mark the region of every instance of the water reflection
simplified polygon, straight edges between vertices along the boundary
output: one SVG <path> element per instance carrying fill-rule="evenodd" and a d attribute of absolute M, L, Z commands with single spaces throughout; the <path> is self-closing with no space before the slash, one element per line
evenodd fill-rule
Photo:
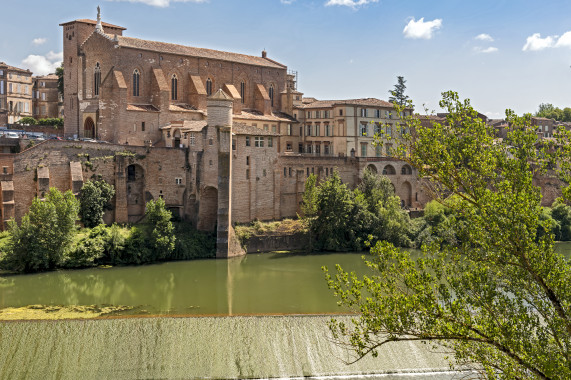
<path fill-rule="evenodd" d="M 204 260 L 167 263 L 147 266 L 53 272 L 42 274 L 0 277 L 0 307 L 18 307 L 36 304 L 49 305 L 111 305 L 132 306 L 135 310 L 124 313 L 179 315 L 200 315 L 277 314 L 331 313 L 344 311 L 336 306 L 336 301 L 326 284 L 320 268 L 325 265 L 332 269 L 337 263 L 347 270 L 353 270 L 359 274 L 370 273 L 361 259 L 362 253 L 333 253 L 329 254 L 253 254 L 228 260 Z M 571 243 L 558 243 L 555 248 L 567 257 L 571 257 Z"/>
<path fill-rule="evenodd" d="M 183 315 L 192 314 L 220 314 L 224 315 L 278 313 L 328 313 L 340 311 L 325 282 L 320 268 L 324 265 L 331 267 L 338 263 L 347 268 L 363 273 L 368 270 L 361 260 L 362 254 L 354 253 L 320 255 L 255 254 L 228 260 L 207 260 L 166 263 L 146 266 L 66 271 L 6 277 L 0 281 L 0 307 L 19 307 L 33 304 L 54 305 L 124 305 L 136 308 L 130 313 Z"/>

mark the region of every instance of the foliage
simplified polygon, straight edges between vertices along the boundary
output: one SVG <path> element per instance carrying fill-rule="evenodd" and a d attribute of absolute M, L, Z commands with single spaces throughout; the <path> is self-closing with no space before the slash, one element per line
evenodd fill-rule
<path fill-rule="evenodd" d="M 214 258 L 216 254 L 216 234 L 200 232 L 195 229 L 191 224 L 183 222 L 175 223 L 175 235 L 176 237 L 174 250 L 171 256 L 173 260 L 186 260 L 193 259 Z"/>
<path fill-rule="evenodd" d="M 8 227 L 12 239 L 8 245 L 6 254 L 2 261 L 2 268 L 22 272 L 33 272 L 56 269 L 62 262 L 66 251 L 71 243 L 75 230 L 75 223 L 78 218 L 79 203 L 70 191 L 63 193 L 51 187 L 44 200 L 38 198 L 34 199 L 28 213 L 23 217 L 20 225 L 13 219 L 9 222 Z"/>
<path fill-rule="evenodd" d="M 334 174 L 325 181 L 320 184 L 317 197 L 317 215 L 310 227 L 315 235 L 317 249 L 332 251 L 340 251 L 358 249 L 355 232 L 353 228 L 354 197 L 352 192 L 346 185 L 342 183 L 338 173 L 334 171 Z"/>
<path fill-rule="evenodd" d="M 156 259 L 161 260 L 167 259 L 173 251 L 175 247 L 175 242 L 174 227 L 171 221 L 172 213 L 166 209 L 164 200 L 159 198 L 155 201 L 152 200 L 146 203 L 146 209 L 145 213 L 146 217 L 146 221 L 152 229 L 149 238 L 150 247 L 154 249 L 154 254 L 156 255 Z"/>
<path fill-rule="evenodd" d="M 553 119 L 564 122 L 571 122 L 571 107 L 566 107 L 563 109 L 556 107 L 551 104 L 547 103 L 543 103 L 539 105 L 538 110 L 534 116 Z"/>
<path fill-rule="evenodd" d="M 316 185 L 316 177 L 310 175 L 306 182 L 302 209 L 306 215 L 313 215 L 305 218 L 310 234 L 309 238 L 318 250 L 336 251 L 361 250 L 368 246 L 371 241 L 382 240 L 388 240 L 399 246 L 408 247 L 412 245 L 411 236 L 413 227 L 407 214 L 400 206 L 400 200 L 394 193 L 394 187 L 388 178 L 366 170 L 363 179 L 357 188 L 352 191 L 342 182 L 337 172 L 326 180 Z"/>
<path fill-rule="evenodd" d="M 349 344 L 360 358 L 368 353 L 379 354 L 387 342 L 420 340 L 450 352 L 456 365 L 471 365 L 482 377 L 509 379 L 523 378 L 540 379 L 571 379 L 569 349 L 571 342 L 571 273 L 569 263 L 554 250 L 550 222 L 541 219 L 540 191 L 533 183 L 533 176 L 543 174 L 555 161 L 559 162 L 558 174 L 569 184 L 571 164 L 570 133 L 559 130 L 557 148 L 548 141 L 540 141 L 530 125 L 530 117 L 518 117 L 509 110 L 506 114 L 511 127 L 506 140 L 496 140 L 493 128 L 480 120 L 468 101 L 461 101 L 455 92 L 443 93 L 441 106 L 449 112 L 446 123 L 424 127 L 413 117 L 406 121 L 415 131 L 415 138 L 404 140 L 397 150 L 399 156 L 417 168 L 421 176 L 428 178 L 434 195 L 451 212 L 447 216 L 458 243 L 454 245 L 435 243 L 423 246 L 423 256 L 414 261 L 408 252 L 397 249 L 390 243 L 379 241 L 371 251 L 372 257 L 366 261 L 374 274 L 360 279 L 338 267 L 336 275 L 327 273 L 328 283 L 343 305 L 361 313 L 349 324 L 333 321 L 330 326 L 334 337 Z M 438 209 L 431 215 L 439 219 L 442 214 Z M 567 200 L 571 190 L 567 188 L 562 192 Z M 548 233 L 538 233 L 540 226 Z"/>
<path fill-rule="evenodd" d="M 395 84 L 394 89 L 388 91 L 391 95 L 389 98 L 389 102 L 403 107 L 409 105 L 409 99 L 408 95 L 405 95 L 406 85 L 406 81 L 403 76 L 397 76 L 397 84 Z"/>
<path fill-rule="evenodd" d="M 24 117 L 15 122 L 17 123 L 15 124 L 26 125 L 35 125 L 37 124 L 37 120 L 35 118 L 31 117 Z"/>
<path fill-rule="evenodd" d="M 63 61 L 60 66 L 56 68 L 56 72 L 54 73 L 58 76 L 58 80 L 57 85 L 59 95 L 63 98 L 64 96 L 64 72 Z"/>
<path fill-rule="evenodd" d="M 555 223 L 553 224 L 552 231 L 553 231 L 555 240 L 563 241 L 567 241 L 571 240 L 571 207 L 562 202 L 555 202 L 550 211 L 551 217 Z"/>
<path fill-rule="evenodd" d="M 115 193 L 114 187 L 103 180 L 96 181 L 89 181 L 85 182 L 80 191 L 79 199 L 80 203 L 80 209 L 79 213 L 81 220 L 86 227 L 91 228 L 103 223 L 103 217 L 105 210 L 111 210 L 110 203 L 109 203 Z"/>
<path fill-rule="evenodd" d="M 63 127 L 63 118 L 45 118 L 37 120 L 37 124 L 39 125 L 46 126 L 52 126 L 57 129 L 59 127 Z"/>

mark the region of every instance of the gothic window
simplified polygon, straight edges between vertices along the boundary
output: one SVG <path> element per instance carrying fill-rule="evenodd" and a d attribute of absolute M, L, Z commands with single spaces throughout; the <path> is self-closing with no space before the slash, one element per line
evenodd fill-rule
<path fill-rule="evenodd" d="M 171 99 L 173 100 L 177 100 L 178 80 L 176 74 L 173 74 L 171 80 Z"/>
<path fill-rule="evenodd" d="M 271 103 L 272 108 L 274 105 L 274 88 L 273 84 L 271 84 L 269 90 L 269 95 Z"/>
<path fill-rule="evenodd" d="M 240 88 L 241 103 L 244 104 L 245 102 L 245 82 L 243 81 L 241 81 Z"/>
<path fill-rule="evenodd" d="M 212 94 L 212 82 L 211 78 L 208 78 L 206 82 L 206 88 L 207 96 L 213 95 Z"/>
<path fill-rule="evenodd" d="M 133 96 L 139 96 L 139 92 L 140 86 L 139 88 L 140 80 L 140 73 L 138 69 L 135 69 L 133 73 Z"/>
<path fill-rule="evenodd" d="M 101 82 L 101 71 L 99 62 L 97 62 L 94 71 L 94 96 L 98 96 Z"/>

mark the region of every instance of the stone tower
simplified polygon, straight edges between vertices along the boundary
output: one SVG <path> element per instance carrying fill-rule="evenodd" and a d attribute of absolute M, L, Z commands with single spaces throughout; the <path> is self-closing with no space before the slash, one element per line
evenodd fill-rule
<path fill-rule="evenodd" d="M 81 121 L 80 101 L 85 97 L 84 91 L 84 83 L 88 80 L 93 80 L 93 74 L 92 70 L 86 70 L 84 63 L 84 58 L 81 52 L 81 46 L 90 35 L 98 29 L 100 33 L 106 33 L 112 35 L 121 35 L 125 28 L 101 22 L 100 14 L 98 9 L 98 21 L 86 19 L 72 21 L 60 24 L 63 28 L 63 52 L 64 82 L 64 132 L 65 136 L 80 135 L 80 130 L 84 127 L 80 125 Z"/>
<path fill-rule="evenodd" d="M 207 99 L 207 127 L 202 131 L 205 141 L 202 159 L 204 169 L 201 181 L 201 192 L 205 197 L 200 200 L 199 208 L 205 208 L 204 212 L 198 211 L 202 221 L 199 220 L 199 229 L 202 222 L 208 224 L 208 219 L 213 210 L 208 210 L 208 200 L 212 191 L 217 191 L 216 213 L 217 247 L 216 258 L 226 258 L 241 255 L 245 253 L 241 248 L 235 237 L 231 222 L 231 202 L 232 196 L 231 192 L 232 174 L 232 120 L 233 98 L 220 90 Z"/>

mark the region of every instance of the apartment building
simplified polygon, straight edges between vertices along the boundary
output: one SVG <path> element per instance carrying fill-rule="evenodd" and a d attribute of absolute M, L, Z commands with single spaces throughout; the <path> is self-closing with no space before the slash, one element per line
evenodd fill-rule
<path fill-rule="evenodd" d="M 12 124 L 24 117 L 32 117 L 32 74 L 30 71 L 11 66 L 3 62 L 0 62 L 0 126 L 4 126 L 7 124 Z"/>
<path fill-rule="evenodd" d="M 38 119 L 63 117 L 63 109 L 61 96 L 58 92 L 58 75 L 53 74 L 42 76 L 36 76 L 32 78 L 33 82 L 32 98 L 34 118 Z"/>

